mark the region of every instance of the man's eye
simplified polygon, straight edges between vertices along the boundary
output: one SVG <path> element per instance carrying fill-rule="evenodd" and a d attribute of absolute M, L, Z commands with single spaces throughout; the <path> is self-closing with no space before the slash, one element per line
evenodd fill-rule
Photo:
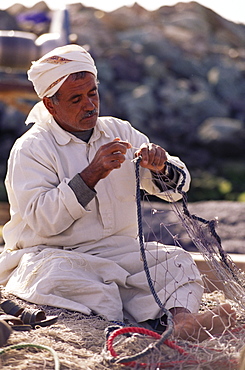
<path fill-rule="evenodd" d="M 93 96 L 97 95 L 98 91 L 96 88 L 95 90 L 91 91 L 90 94 L 92 96 Z"/>
<path fill-rule="evenodd" d="M 76 100 L 75 98 L 72 102 L 72 104 L 76 104 L 80 102 L 80 99 L 78 97 Z"/>

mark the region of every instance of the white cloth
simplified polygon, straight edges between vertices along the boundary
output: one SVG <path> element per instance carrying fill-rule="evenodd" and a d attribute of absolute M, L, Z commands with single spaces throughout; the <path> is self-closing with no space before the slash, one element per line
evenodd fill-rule
<path fill-rule="evenodd" d="M 28 78 L 32 83 L 37 94 L 41 99 L 46 96 L 50 97 L 55 94 L 68 76 L 72 73 L 82 71 L 86 71 L 92 73 L 97 77 L 97 70 L 94 61 L 89 53 L 83 47 L 73 44 L 68 45 L 56 48 L 51 51 L 38 60 L 33 62 L 31 68 L 27 71 Z"/>
<path fill-rule="evenodd" d="M 87 314 L 92 311 L 103 315 L 110 320 L 122 320 L 123 308 L 138 321 L 154 318 L 159 314 L 159 310 L 149 289 L 139 251 L 135 197 L 135 178 L 133 158 L 135 149 L 148 140 L 144 135 L 133 128 L 129 123 L 110 117 L 99 118 L 89 143 L 84 142 L 59 127 L 53 119 L 47 123 L 36 124 L 18 140 L 11 151 L 6 183 L 11 209 L 11 220 L 4 226 L 3 233 L 6 244 L 4 251 L 0 257 L 0 284 L 5 284 L 8 291 L 28 301 L 76 310 Z M 175 247 L 167 250 L 162 245 L 162 251 L 158 253 L 157 265 L 154 257 L 150 263 L 152 272 L 156 278 L 158 292 L 168 308 L 180 302 L 193 312 L 198 310 L 202 294 L 201 279 L 197 269 L 189 254 Z M 129 141 L 134 148 L 127 150 L 126 159 L 120 169 L 113 171 L 96 185 L 97 196 L 84 209 L 79 203 L 74 193 L 68 184 L 71 178 L 89 164 L 100 146 L 117 137 Z M 151 171 L 141 168 L 141 186 L 151 194 L 155 194 L 164 199 L 169 200 L 169 193 L 175 201 L 181 197 L 173 189 L 161 193 L 151 180 Z M 187 176 L 184 191 L 188 190 L 190 177 L 185 165 L 178 158 L 169 156 L 168 160 L 184 169 Z M 156 245 L 149 242 L 150 256 L 155 253 Z"/>
<path fill-rule="evenodd" d="M 7 291 L 14 294 L 23 299 L 36 303 L 65 308 L 88 314 L 95 312 L 111 320 L 123 321 L 124 315 L 134 318 L 137 323 L 161 316 L 160 308 L 155 301 L 148 285 L 139 252 L 139 247 L 137 241 L 130 238 L 120 238 L 112 237 L 97 243 L 97 247 L 103 248 L 105 251 L 97 254 L 83 253 L 81 247 L 72 251 L 52 248 L 39 249 L 34 247 L 34 252 L 25 253 L 20 261 L 19 266 L 13 273 L 6 286 Z M 156 280 L 154 287 L 161 301 L 167 309 L 174 307 L 185 307 L 192 312 L 198 311 L 203 290 L 197 267 L 192 260 L 190 254 L 179 248 L 152 243 L 147 243 L 146 252 L 151 276 Z M 109 252 L 105 252 L 107 247 L 109 247 Z"/>

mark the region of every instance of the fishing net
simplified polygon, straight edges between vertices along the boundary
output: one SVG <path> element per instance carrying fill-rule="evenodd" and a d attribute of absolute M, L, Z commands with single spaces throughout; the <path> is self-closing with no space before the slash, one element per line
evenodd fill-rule
<path fill-rule="evenodd" d="M 174 202 L 169 191 L 169 208 L 167 212 L 158 207 L 159 203 L 152 202 L 146 192 L 142 195 L 139 184 L 139 159 L 136 160 L 137 200 L 139 237 L 142 261 L 150 289 L 154 298 L 165 317 L 166 330 L 162 334 L 145 327 L 129 325 L 116 325 L 108 327 L 106 333 L 106 344 L 104 350 L 104 357 L 110 366 L 121 364 L 124 368 L 137 369 L 143 368 L 152 370 L 161 369 L 245 369 L 242 364 L 245 329 L 244 317 L 245 303 L 245 275 L 232 260 L 229 254 L 224 251 L 220 237 L 216 231 L 217 219 L 207 220 L 190 212 L 186 193 L 182 190 L 185 180 L 185 173 L 179 168 L 170 163 L 166 164 L 176 170 L 182 180 L 177 189 L 182 196 L 182 201 Z M 205 269 L 201 271 L 204 289 L 203 297 L 198 313 L 215 312 L 218 317 L 217 307 L 221 304 L 228 303 L 236 311 L 237 321 L 235 326 L 225 325 L 221 333 L 213 335 L 207 327 L 207 339 L 200 342 L 190 336 L 183 340 L 174 338 L 173 333 L 173 318 L 171 314 L 165 307 L 158 295 L 156 288 L 157 283 L 155 274 L 150 273 L 146 257 L 147 245 L 152 240 L 157 241 L 162 249 L 162 243 L 181 248 L 188 246 L 201 254 L 204 261 Z M 159 176 L 158 180 L 163 188 L 168 189 L 163 179 Z M 145 220 L 142 215 L 147 213 L 151 215 Z M 181 263 L 175 266 L 181 268 Z M 185 294 L 189 294 L 188 287 Z M 203 325 L 202 330 L 206 330 Z M 227 314 L 229 319 L 229 310 Z"/>

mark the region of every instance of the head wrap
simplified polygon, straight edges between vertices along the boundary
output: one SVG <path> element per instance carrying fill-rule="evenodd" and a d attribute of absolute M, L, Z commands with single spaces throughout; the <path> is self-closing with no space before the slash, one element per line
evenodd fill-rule
<path fill-rule="evenodd" d="M 45 55 L 37 61 L 33 62 L 31 67 L 27 73 L 29 81 L 32 81 L 34 88 L 37 94 L 41 99 L 44 97 L 50 97 L 56 93 L 67 78 L 72 73 L 83 71 L 91 72 L 93 74 L 97 77 L 97 70 L 95 66 L 94 61 L 89 53 L 83 48 L 74 44 L 58 47 Z"/>
<path fill-rule="evenodd" d="M 70 74 L 83 71 L 90 72 L 97 78 L 97 70 L 93 59 L 89 53 L 82 47 L 74 44 L 70 44 L 62 47 L 58 47 L 46 54 L 38 60 L 33 62 L 31 68 L 27 71 L 28 78 L 33 84 L 35 90 L 39 98 L 50 97 L 54 95 L 65 81 Z M 26 124 L 32 123 L 37 121 L 41 122 L 50 118 L 51 116 L 45 107 L 43 102 L 39 102 L 33 107 L 26 120 Z"/>

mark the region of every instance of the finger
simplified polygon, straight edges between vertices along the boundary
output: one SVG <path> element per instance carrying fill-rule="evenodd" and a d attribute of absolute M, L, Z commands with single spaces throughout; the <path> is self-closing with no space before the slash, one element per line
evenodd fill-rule
<path fill-rule="evenodd" d="M 121 167 L 122 162 L 119 160 L 112 160 L 111 163 L 113 169 L 116 169 Z"/>
<path fill-rule="evenodd" d="M 149 164 L 149 152 L 148 145 L 145 144 L 145 145 L 141 147 L 139 151 L 137 151 L 137 156 L 140 155 L 141 155 L 142 158 L 141 163 L 142 164 L 146 165 Z"/>
<path fill-rule="evenodd" d="M 156 150 L 154 159 L 152 164 L 156 166 L 157 167 L 163 167 L 167 159 L 166 153 L 165 150 L 160 147 L 156 147 Z"/>
<path fill-rule="evenodd" d="M 148 165 L 153 166 L 158 165 L 159 159 L 157 153 L 157 146 L 154 144 L 150 143 L 145 147 L 143 147 L 141 152 L 142 158 L 144 165 Z"/>
<path fill-rule="evenodd" d="M 132 147 L 131 142 L 130 144 L 127 140 L 125 141 L 122 140 L 118 137 L 116 137 L 113 141 L 113 142 L 117 141 L 115 142 L 119 142 L 127 147 L 127 149 L 128 149 Z"/>
<path fill-rule="evenodd" d="M 166 164 L 166 156 L 163 151 L 160 156 L 159 154 L 158 160 L 157 158 L 153 164 L 153 168 L 152 170 L 156 172 L 161 172 L 165 170 Z"/>
<path fill-rule="evenodd" d="M 119 169 L 124 161 L 125 161 L 125 156 L 121 155 L 122 156 L 115 154 L 117 155 L 113 155 L 113 157 L 110 161 L 110 166 L 111 170 L 115 169 Z"/>
<path fill-rule="evenodd" d="M 109 152 L 112 154 L 123 154 L 125 155 L 127 151 L 127 146 L 121 143 L 120 144 L 118 143 L 119 144 L 113 145 L 111 146 Z"/>
<path fill-rule="evenodd" d="M 116 151 L 116 152 L 111 153 L 110 158 L 111 161 L 117 161 L 121 163 L 123 163 L 124 162 L 126 158 L 125 157 L 125 153 L 124 153 L 120 151 Z"/>
<path fill-rule="evenodd" d="M 117 141 L 114 141 L 110 142 L 101 146 L 98 151 L 98 153 L 100 157 L 106 155 L 110 155 L 114 153 L 121 152 L 125 154 L 127 150 L 127 146 L 122 143 L 122 142 Z"/>
<path fill-rule="evenodd" d="M 157 156 L 157 149 L 155 145 L 151 144 L 149 144 L 148 149 L 148 163 L 151 165 L 157 165 L 158 161 L 159 163 L 159 158 Z"/>

